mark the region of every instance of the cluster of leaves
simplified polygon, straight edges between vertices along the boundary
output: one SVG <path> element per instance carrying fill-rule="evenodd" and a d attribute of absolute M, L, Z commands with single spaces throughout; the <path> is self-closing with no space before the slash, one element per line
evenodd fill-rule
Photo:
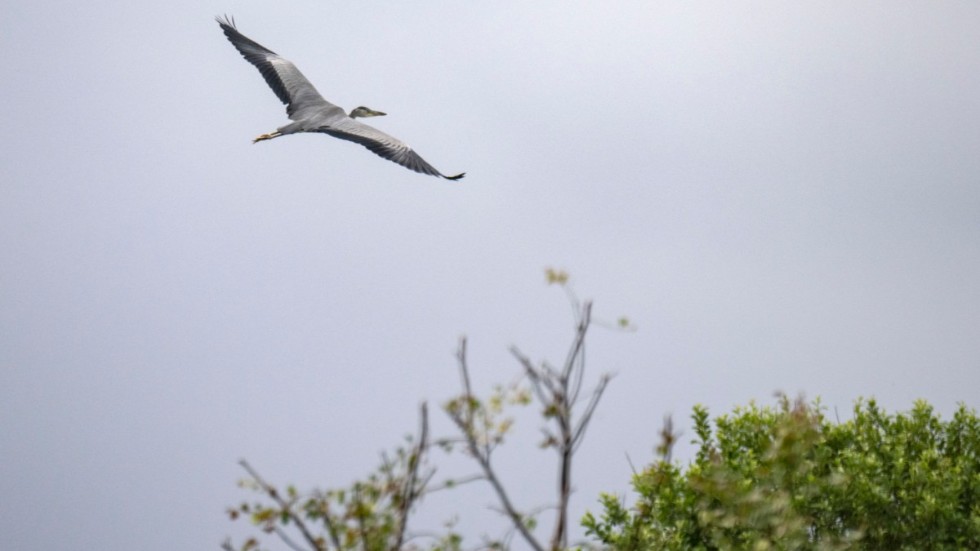
<path fill-rule="evenodd" d="M 489 451 L 502 443 L 513 428 L 514 418 L 508 414 L 508 406 L 525 406 L 531 403 L 530 390 L 518 383 L 507 385 L 495 385 L 489 397 L 483 400 L 474 395 L 462 394 L 447 401 L 443 408 L 452 420 L 458 418 L 468 420 L 463 426 L 463 440 L 441 439 L 436 442 L 446 451 L 450 452 L 464 443 L 466 438 L 472 438 L 480 447 Z"/>
<path fill-rule="evenodd" d="M 406 529 L 409 512 L 426 488 L 435 470 L 424 465 L 427 436 L 427 414 L 423 405 L 421 434 L 416 440 L 408 436 L 405 445 L 396 448 L 392 454 L 383 454 L 381 465 L 364 479 L 355 482 L 348 488 L 302 493 L 290 485 L 283 492 L 266 481 L 244 460 L 240 463 L 250 476 L 239 485 L 264 495 L 263 499 L 241 504 L 228 510 L 231 520 L 246 518 L 267 533 L 275 534 L 292 549 L 320 551 L 330 550 L 386 551 L 392 549 L 409 549 L 415 547 L 406 542 Z M 426 548 L 439 551 L 458 551 L 462 538 L 449 527 L 446 533 L 432 538 Z M 258 538 L 252 536 L 236 547 L 227 540 L 222 547 L 227 551 L 261 551 L 262 547 Z M 302 539 L 301 543 L 294 540 L 291 532 Z"/>
<path fill-rule="evenodd" d="M 777 408 L 746 407 L 716 418 L 713 431 L 706 408 L 697 406 L 693 415 L 698 450 L 694 461 L 684 469 L 669 459 L 669 445 L 660 449 L 662 458 L 634 477 L 633 486 L 638 495 L 636 504 L 629 508 L 613 495 L 603 495 L 601 516 L 587 515 L 583 523 L 589 533 L 607 547 L 626 550 L 735 549 L 871 549 L 875 550 L 930 549 L 980 549 L 980 422 L 975 412 L 961 405 L 950 420 L 943 422 L 927 403 L 919 401 L 909 413 L 885 414 L 873 400 L 857 402 L 850 421 L 833 423 L 826 418 L 818 405 L 782 398 Z"/>

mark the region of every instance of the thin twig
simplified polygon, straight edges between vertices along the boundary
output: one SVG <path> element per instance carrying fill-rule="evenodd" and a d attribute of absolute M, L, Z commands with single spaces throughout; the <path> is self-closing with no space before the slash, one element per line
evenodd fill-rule
<path fill-rule="evenodd" d="M 571 482 L 572 460 L 575 449 L 577 429 L 573 430 L 573 409 L 584 375 L 584 342 L 590 322 L 591 302 L 586 301 L 581 309 L 574 338 L 561 373 L 556 377 L 559 390 L 555 395 L 553 404 L 556 409 L 555 421 L 559 427 L 560 439 L 557 447 L 559 454 L 559 479 L 557 516 L 551 542 L 551 549 L 556 551 L 565 548 L 567 543 L 567 527 L 568 505 L 571 493 Z"/>
<path fill-rule="evenodd" d="M 591 302 L 586 302 L 580 318 L 585 323 L 580 323 L 577 328 L 576 338 L 575 343 L 581 342 L 581 345 L 577 347 L 573 344 L 573 350 L 569 352 L 574 354 L 571 359 L 576 365 L 578 369 L 572 369 L 569 373 L 574 375 L 576 381 L 572 384 L 572 388 L 568 394 L 569 398 L 568 400 L 570 409 L 577 402 L 584 378 L 585 368 L 585 339 L 586 333 L 591 325 Z"/>
<path fill-rule="evenodd" d="M 471 454 L 483 470 L 485 478 L 493 488 L 499 499 L 506 515 L 510 519 L 527 543 L 536 551 L 545 551 L 540 544 L 529 531 L 525 525 L 521 515 L 514 507 L 506 491 L 494 472 L 488 456 L 481 453 L 475 438 L 469 437 L 467 444 Z M 451 416 L 452 420 L 466 433 L 467 429 L 463 424 L 463 420 L 457 416 Z"/>
<path fill-rule="evenodd" d="M 630 457 L 628 452 L 624 452 L 625 457 L 633 475 L 635 476 L 638 474 L 636 469 Z"/>
<path fill-rule="evenodd" d="M 340 549 L 340 535 L 335 524 L 330 518 L 330 514 L 328 498 L 328 494 L 317 492 L 317 501 L 320 506 L 320 511 L 318 511 L 323 521 L 328 533 L 331 542 L 335 548 Z"/>
<path fill-rule="evenodd" d="M 577 327 L 576 334 L 573 344 L 568 354 L 562 373 L 566 379 L 573 366 L 573 361 L 578 355 L 585 338 L 590 321 L 592 305 L 590 301 L 586 301 L 582 309 L 582 314 Z"/>
<path fill-rule="evenodd" d="M 554 421 L 557 431 L 543 429 L 548 447 L 554 446 L 559 455 L 559 474 L 557 516 L 549 549 L 555 551 L 566 548 L 568 539 L 568 509 L 571 493 L 572 460 L 609 381 L 609 376 L 603 376 L 591 394 L 577 424 L 573 412 L 583 386 L 585 367 L 585 341 L 591 322 L 591 302 L 579 303 L 577 297 L 566 287 L 574 312 L 576 324 L 575 334 L 561 369 L 552 368 L 546 363 L 537 366 L 514 345 L 509 350 L 524 370 L 534 396 L 544 408 L 545 419 Z M 457 353 L 463 386 L 466 412 L 456 408 L 448 413 L 462 433 L 468 450 L 478 464 L 497 495 L 504 514 L 512 520 L 513 529 L 520 534 L 535 551 L 544 551 L 544 547 L 530 532 L 525 523 L 526 515 L 521 515 L 513 506 L 491 463 L 492 446 L 488 443 L 481 446 L 475 424 L 476 409 L 471 391 L 464 338 Z"/>
<path fill-rule="evenodd" d="M 568 404 L 571 409 L 578 401 L 584 378 L 585 366 L 585 344 L 579 349 L 579 354 L 575 360 L 577 366 L 570 372 L 570 377 L 574 379 L 571 383 L 568 392 Z"/>
<path fill-rule="evenodd" d="M 291 539 L 286 532 L 277 526 L 275 525 L 274 530 L 279 538 L 289 547 L 296 551 L 307 551 L 306 549 L 300 546 Z"/>
<path fill-rule="evenodd" d="M 576 323 L 580 322 L 580 315 L 581 311 L 580 304 L 581 304 L 578 298 L 572 290 L 570 286 L 562 284 L 562 287 L 566 293 L 570 303 Z"/>
<path fill-rule="evenodd" d="M 247 461 L 243 459 L 238 462 L 262 488 L 279 506 L 284 514 L 294 522 L 306 541 L 317 551 L 324 551 L 323 547 L 307 528 L 305 522 L 297 515 L 293 513 L 289 505 L 278 493 L 274 487 L 265 482 L 255 470 L 250 465 Z"/>
<path fill-rule="evenodd" d="M 591 398 L 583 413 L 575 432 L 573 439 L 573 445 L 576 447 L 583 437 L 588 424 L 611 377 L 607 375 L 601 378 L 599 383 L 594 390 Z"/>
<path fill-rule="evenodd" d="M 427 494 L 452 488 L 478 481 L 486 480 L 485 476 L 481 474 L 475 474 L 466 477 L 444 481 L 440 484 L 432 486 L 429 486 L 425 489 Z"/>
<path fill-rule="evenodd" d="M 526 374 L 532 385 L 532 389 L 539 400 L 544 404 L 550 403 L 557 391 L 553 385 L 552 378 L 547 376 L 547 372 L 542 373 L 534 366 L 530 359 L 519 350 L 516 346 L 511 346 L 510 351 L 524 369 Z M 544 389 L 546 388 L 550 394 L 545 394 Z M 543 367 L 542 371 L 548 368 Z"/>
<path fill-rule="evenodd" d="M 418 473 L 427 449 L 428 431 L 428 423 L 427 404 L 423 402 L 421 406 L 420 435 L 418 439 L 418 443 L 409 459 L 407 479 L 402 491 L 402 497 L 398 513 L 398 527 L 392 551 L 400 550 L 403 542 L 410 510 L 414 502 L 420 494 L 420 489 L 417 485 Z"/>
<path fill-rule="evenodd" d="M 471 389 L 470 379 L 466 362 L 467 354 L 467 340 L 465 336 L 460 338 L 460 340 L 457 355 L 465 397 L 468 400 L 472 400 L 473 397 Z M 472 421 L 472 407 L 467 408 L 468 414 L 467 421 Z"/>

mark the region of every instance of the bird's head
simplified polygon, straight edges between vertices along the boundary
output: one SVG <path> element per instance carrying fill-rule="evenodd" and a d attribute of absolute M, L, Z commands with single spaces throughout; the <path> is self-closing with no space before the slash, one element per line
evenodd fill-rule
<path fill-rule="evenodd" d="M 362 117 L 363 118 L 369 117 L 382 116 L 386 115 L 386 113 L 379 111 L 374 110 L 364 106 L 359 106 L 352 110 L 349 115 L 352 118 Z"/>

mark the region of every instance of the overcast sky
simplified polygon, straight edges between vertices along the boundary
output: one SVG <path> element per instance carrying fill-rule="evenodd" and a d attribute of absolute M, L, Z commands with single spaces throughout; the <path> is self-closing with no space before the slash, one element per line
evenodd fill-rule
<path fill-rule="evenodd" d="M 598 491 L 626 492 L 631 466 L 649 462 L 663 415 L 673 414 L 684 430 L 692 405 L 703 402 L 716 414 L 754 399 L 769 404 L 775 391 L 818 397 L 844 419 L 857 397 L 875 396 L 892 411 L 923 397 L 947 414 L 959 403 L 980 404 L 980 2 L 491 3 L 286 1 L 46 2 L 7 0 L 0 23 L 0 381 L 0 537 L 4 549 L 214 550 L 225 536 L 247 533 L 223 516 L 224 507 L 250 496 L 237 488 L 239 458 L 248 458 L 269 480 L 324 487 L 344 486 L 376 465 L 378 453 L 415 429 L 419 402 L 440 403 L 458 389 L 453 354 L 459 335 L 469 335 L 471 368 L 481 390 L 519 374 L 506 349 L 515 343 L 533 358 L 560 361 L 573 329 L 565 295 L 544 285 L 544 267 L 566 268 L 579 295 L 595 299 L 599 318 L 630 316 L 636 333 L 595 330 L 589 345 L 589 375 L 616 372 L 576 465 L 575 515 L 594 505 Z M 327 99 L 347 108 L 363 104 L 390 114 L 368 122 L 404 140 L 444 173 L 468 172 L 459 183 L 419 175 L 327 135 L 297 135 L 253 145 L 251 139 L 286 123 L 285 111 L 258 73 L 228 43 L 212 17 L 233 13 L 241 32 L 296 63 Z M 501 470 L 524 508 L 545 504 L 554 481 L 532 425 L 526 427 L 528 450 L 503 452 Z M 465 519 L 494 501 L 485 488 L 473 488 L 452 504 L 438 494 L 425 502 L 428 527 L 458 505 L 470 543 L 493 523 Z M 436 408 L 437 429 L 450 429 Z"/>

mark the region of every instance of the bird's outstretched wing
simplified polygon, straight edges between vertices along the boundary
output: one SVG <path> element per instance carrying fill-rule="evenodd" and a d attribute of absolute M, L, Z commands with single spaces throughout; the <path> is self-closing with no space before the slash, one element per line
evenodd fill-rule
<path fill-rule="evenodd" d="M 338 107 L 325 100 L 313 86 L 291 62 L 241 34 L 237 29 L 233 19 L 226 16 L 215 18 L 228 39 L 247 61 L 256 66 L 268 84 L 283 103 L 287 105 L 287 113 L 293 121 L 308 120 L 311 112 L 330 113 L 328 125 L 315 129 L 303 128 L 304 131 L 314 131 L 326 133 L 335 137 L 361 144 L 378 155 L 419 173 L 455 180 L 462 178 L 466 173 L 450 176 L 444 175 L 429 164 L 405 143 L 348 116 Z"/>
<path fill-rule="evenodd" d="M 238 31 L 232 18 L 226 17 L 216 17 L 217 21 L 228 39 L 244 58 L 258 68 L 265 80 L 282 102 L 287 105 L 287 113 L 291 118 L 296 112 L 309 107 L 334 107 L 332 103 L 327 102 L 297 68 L 294 64 L 245 36 Z"/>
<path fill-rule="evenodd" d="M 450 180 L 458 180 L 464 177 L 465 173 L 449 176 L 444 175 L 428 163 L 407 144 L 387 134 L 368 125 L 348 117 L 332 122 L 330 126 L 322 127 L 317 130 L 335 137 L 360 144 L 380 156 L 419 173 L 441 177 Z"/>

